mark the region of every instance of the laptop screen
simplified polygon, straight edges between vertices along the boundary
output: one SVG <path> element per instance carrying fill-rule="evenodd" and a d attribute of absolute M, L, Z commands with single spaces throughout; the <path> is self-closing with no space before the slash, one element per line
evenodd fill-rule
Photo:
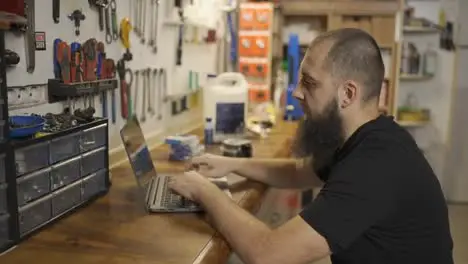
<path fill-rule="evenodd" d="M 152 178 L 156 177 L 156 171 L 154 167 L 152 159 L 143 134 L 142 130 L 136 116 L 127 120 L 127 122 L 121 130 L 120 132 L 123 143 L 136 178 L 138 182 L 138 184 L 145 189 Z"/>

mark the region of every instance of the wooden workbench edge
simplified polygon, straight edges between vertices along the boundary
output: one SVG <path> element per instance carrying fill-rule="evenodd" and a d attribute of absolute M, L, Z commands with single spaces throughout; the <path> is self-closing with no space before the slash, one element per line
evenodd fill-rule
<path fill-rule="evenodd" d="M 194 260 L 192 264 L 209 264 L 226 263 L 232 251 L 231 249 L 222 235 L 216 232 L 200 252 Z M 266 185 L 258 182 L 252 182 L 250 185 L 251 189 L 245 192 L 241 199 L 239 200 L 238 205 L 242 208 L 253 214 L 259 209 L 261 203 L 260 202 L 268 188 Z M 291 157 L 291 145 L 292 143 L 291 139 L 287 139 L 283 144 L 283 146 L 273 157 Z"/>

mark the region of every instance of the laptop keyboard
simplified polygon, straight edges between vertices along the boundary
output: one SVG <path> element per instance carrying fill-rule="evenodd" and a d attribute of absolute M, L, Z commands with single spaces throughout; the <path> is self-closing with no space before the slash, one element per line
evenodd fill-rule
<path fill-rule="evenodd" d="M 191 207 L 198 207 L 198 205 L 192 201 L 178 194 L 171 189 L 167 186 L 169 182 L 170 178 L 165 176 L 164 181 L 164 185 L 161 204 L 162 206 L 170 208 L 179 208 L 184 207 L 182 208 Z"/>

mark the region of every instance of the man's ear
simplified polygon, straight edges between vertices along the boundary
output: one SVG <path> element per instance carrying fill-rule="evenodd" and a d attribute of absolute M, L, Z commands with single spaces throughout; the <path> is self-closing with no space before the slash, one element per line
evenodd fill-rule
<path fill-rule="evenodd" d="M 341 108 L 345 108 L 352 104 L 358 97 L 358 88 L 357 84 L 353 81 L 345 81 L 341 87 L 340 85 L 338 97 L 339 99 L 339 105 Z"/>

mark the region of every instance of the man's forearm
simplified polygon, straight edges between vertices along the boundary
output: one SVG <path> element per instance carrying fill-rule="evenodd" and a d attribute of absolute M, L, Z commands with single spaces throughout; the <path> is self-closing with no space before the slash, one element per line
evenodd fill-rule
<path fill-rule="evenodd" d="M 209 216 L 214 226 L 223 236 L 234 250 L 245 263 L 256 263 L 256 259 L 262 254 L 262 246 L 266 244 L 271 230 L 270 228 L 233 202 L 230 198 L 216 187 L 208 184 L 205 189 L 201 190 L 198 196 L 198 200 L 202 204 Z"/>
<path fill-rule="evenodd" d="M 252 180 L 258 181 L 277 188 L 298 188 L 307 187 L 316 184 L 315 177 L 313 172 L 308 173 L 306 169 L 304 169 L 304 164 L 302 160 L 290 159 L 257 159 L 253 158 L 247 159 L 232 159 L 236 164 L 234 173 L 238 174 Z"/>

